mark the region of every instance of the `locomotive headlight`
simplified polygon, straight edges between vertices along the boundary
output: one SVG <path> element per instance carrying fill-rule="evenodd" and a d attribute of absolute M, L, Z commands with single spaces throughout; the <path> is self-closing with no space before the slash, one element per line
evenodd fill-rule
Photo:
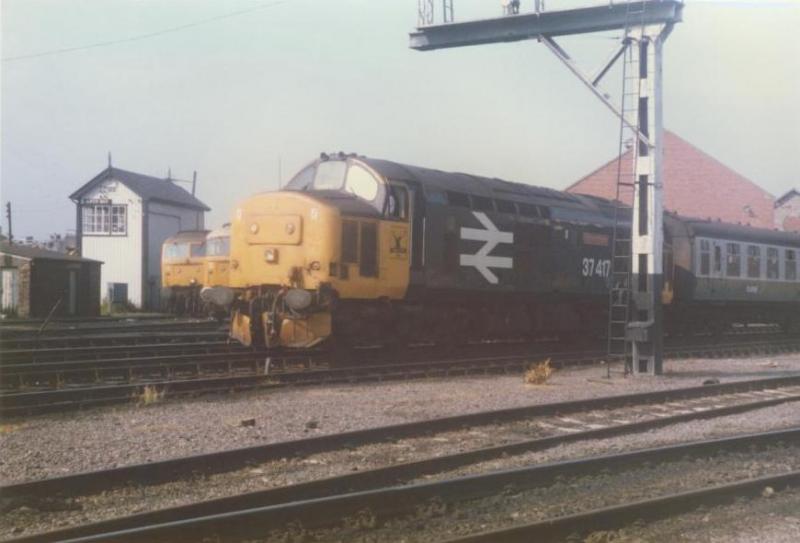
<path fill-rule="evenodd" d="M 193 278 L 190 280 L 190 284 L 194 285 L 197 282 L 195 278 Z"/>
<path fill-rule="evenodd" d="M 278 261 L 278 249 L 274 248 L 269 248 L 265 250 L 264 256 L 267 263 L 276 264 Z"/>
<path fill-rule="evenodd" d="M 292 235 L 295 231 L 295 225 L 292 223 L 286 223 L 285 226 L 285 231 L 287 235 Z"/>
<path fill-rule="evenodd" d="M 252 223 L 249 228 L 251 234 L 257 234 L 259 230 L 259 226 L 258 223 Z"/>

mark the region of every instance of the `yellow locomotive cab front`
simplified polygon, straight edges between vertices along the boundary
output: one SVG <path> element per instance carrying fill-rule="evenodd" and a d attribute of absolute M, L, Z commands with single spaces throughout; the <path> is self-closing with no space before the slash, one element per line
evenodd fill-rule
<path fill-rule="evenodd" d="M 246 345 L 265 345 L 269 347 L 311 347 L 329 338 L 337 325 L 336 316 L 345 304 L 401 299 L 405 294 L 409 279 L 407 219 L 395 217 L 387 221 L 385 210 L 388 192 L 385 180 L 354 157 L 317 161 L 297 175 L 283 191 L 255 195 L 237 206 L 231 225 L 230 287 L 236 295 L 231 314 L 231 336 Z"/>
<path fill-rule="evenodd" d="M 237 208 L 231 227 L 230 287 L 245 291 L 232 315 L 232 336 L 246 345 L 253 344 L 253 327 L 259 325 L 258 336 L 262 335 L 266 346 L 308 347 L 323 340 L 331 334 L 330 313 L 322 294 L 333 262 L 334 268 L 338 234 L 338 210 L 301 193 L 279 192 L 254 196 Z M 253 323 L 255 316 L 261 323 Z"/>
<path fill-rule="evenodd" d="M 168 312 L 178 314 L 198 312 L 200 308 L 199 299 L 199 293 L 204 281 L 204 267 L 206 231 L 183 231 L 165 240 L 162 246 L 162 259 L 161 263 L 162 275 L 162 303 Z"/>

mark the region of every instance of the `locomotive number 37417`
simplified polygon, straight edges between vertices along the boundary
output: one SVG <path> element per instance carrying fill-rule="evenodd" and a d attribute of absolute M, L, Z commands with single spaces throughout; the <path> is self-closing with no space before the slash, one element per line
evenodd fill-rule
<path fill-rule="evenodd" d="M 585 277 L 589 277 L 594 276 L 606 278 L 609 274 L 611 266 L 611 261 L 607 259 L 597 259 L 589 257 L 582 259 L 582 275 Z"/>

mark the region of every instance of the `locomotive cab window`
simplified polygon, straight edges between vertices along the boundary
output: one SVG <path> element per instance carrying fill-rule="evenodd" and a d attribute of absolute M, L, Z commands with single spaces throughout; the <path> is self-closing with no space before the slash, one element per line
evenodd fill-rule
<path fill-rule="evenodd" d="M 785 252 L 785 271 L 784 276 L 787 281 L 796 281 L 798 276 L 797 269 L 797 254 L 795 250 L 791 250 L 787 249 Z"/>
<path fill-rule="evenodd" d="M 368 171 L 364 168 L 356 164 L 352 164 L 348 170 L 345 185 L 345 190 L 350 193 L 370 202 L 375 200 L 378 195 L 379 184 L 376 178 Z"/>
<path fill-rule="evenodd" d="M 208 238 L 206 245 L 206 255 L 209 256 L 216 257 L 229 256 L 230 252 L 230 237 L 216 237 L 214 238 Z"/>
<path fill-rule="evenodd" d="M 190 252 L 189 243 L 170 243 L 165 245 L 164 254 L 165 261 L 180 261 L 189 258 Z"/>
<path fill-rule="evenodd" d="M 747 250 L 747 274 L 748 278 L 759 278 L 761 275 L 761 247 L 753 245 L 748 245 Z"/>
<path fill-rule="evenodd" d="M 192 258 L 204 257 L 206 253 L 206 247 L 205 243 L 197 243 L 195 244 L 191 244 L 190 249 L 190 254 Z"/>
<path fill-rule="evenodd" d="M 737 243 L 727 243 L 727 250 L 726 277 L 741 277 L 741 256 L 740 245 Z"/>
<path fill-rule="evenodd" d="M 292 178 L 286 186 L 286 189 L 291 190 L 296 190 L 298 191 L 305 190 L 313 183 L 315 175 L 316 169 L 315 165 L 311 165 L 301 171 Z"/>
<path fill-rule="evenodd" d="M 386 205 L 386 215 L 393 218 L 400 219 L 406 219 L 408 216 L 409 199 L 406 187 L 394 184 L 389 186 Z"/>
<path fill-rule="evenodd" d="M 329 191 L 337 191 L 351 194 L 368 202 L 382 213 L 384 209 L 385 186 L 383 182 L 366 167 L 356 162 L 341 160 L 326 160 L 305 169 L 295 176 L 287 186 L 287 190 L 304 191 L 310 190 Z"/>

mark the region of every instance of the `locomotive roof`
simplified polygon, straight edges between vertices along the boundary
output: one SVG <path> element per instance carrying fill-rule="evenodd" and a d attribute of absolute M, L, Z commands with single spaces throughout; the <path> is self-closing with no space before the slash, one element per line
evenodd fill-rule
<path fill-rule="evenodd" d="M 393 179 L 415 181 L 422 185 L 426 190 L 455 191 L 483 197 L 569 207 L 600 207 L 600 202 L 609 203 L 601 198 L 580 196 L 549 188 L 530 185 L 521 183 L 457 172 L 447 172 L 439 170 L 403 164 L 386 160 L 358 156 L 358 159 L 364 162 L 385 177 Z"/>
<path fill-rule="evenodd" d="M 165 243 L 170 242 L 174 243 L 179 242 L 205 241 L 207 234 L 210 232 L 206 230 L 197 230 L 193 231 L 181 231 L 169 237 L 165 241 Z"/>
<path fill-rule="evenodd" d="M 793 246 L 800 246 L 800 233 L 781 231 L 736 224 L 692 218 L 678 217 L 678 219 L 686 225 L 694 235 L 708 237 L 733 240 L 748 241 L 756 243 L 769 243 Z"/>

